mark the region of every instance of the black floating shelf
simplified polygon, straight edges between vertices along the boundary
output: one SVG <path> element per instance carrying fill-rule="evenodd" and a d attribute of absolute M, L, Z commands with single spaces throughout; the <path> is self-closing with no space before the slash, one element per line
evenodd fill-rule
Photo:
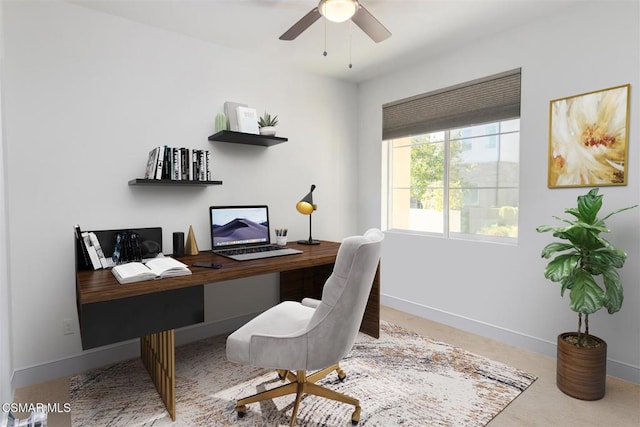
<path fill-rule="evenodd" d="M 215 141 L 250 145 L 265 146 L 270 146 L 282 143 L 289 140 L 286 138 L 273 136 L 259 135 L 225 130 L 216 133 L 208 138 L 209 141 Z"/>
<path fill-rule="evenodd" d="M 138 179 L 133 179 L 128 182 L 129 185 L 158 185 L 181 186 L 197 186 L 218 185 L 222 185 L 222 181 L 204 181 L 182 180 L 170 180 L 144 179 L 136 178 Z"/>

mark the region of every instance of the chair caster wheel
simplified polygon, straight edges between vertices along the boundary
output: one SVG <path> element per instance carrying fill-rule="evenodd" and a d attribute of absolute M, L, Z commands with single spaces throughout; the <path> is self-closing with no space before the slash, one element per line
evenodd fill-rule
<path fill-rule="evenodd" d="M 354 426 L 358 424 L 360 420 L 361 411 L 361 407 L 359 406 L 357 406 L 352 415 L 351 420 L 353 426 L 354 424 Z"/>
<path fill-rule="evenodd" d="M 342 382 L 344 381 L 346 377 L 346 373 L 341 369 L 338 368 L 337 371 L 337 375 L 339 380 Z"/>
<path fill-rule="evenodd" d="M 241 405 L 236 407 L 238 418 L 242 418 L 245 416 L 247 409 L 245 405 Z"/>

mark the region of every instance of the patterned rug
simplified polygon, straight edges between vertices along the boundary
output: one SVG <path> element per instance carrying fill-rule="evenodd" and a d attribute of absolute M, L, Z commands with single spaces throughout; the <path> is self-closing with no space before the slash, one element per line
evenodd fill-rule
<path fill-rule="evenodd" d="M 362 407 L 360 426 L 484 426 L 530 385 L 535 381 L 536 377 L 516 369 L 441 342 L 436 341 L 382 321 L 380 340 L 360 334 L 352 352 L 340 365 L 348 377 L 341 383 L 333 372 L 318 383 L 359 399 Z M 172 423 L 142 363 L 135 359 L 82 373 L 71 378 L 71 419 L 75 426 L 288 426 L 293 406 L 293 396 L 287 396 L 248 405 L 248 413 L 240 420 L 235 413 L 235 400 L 281 384 L 274 371 L 241 366 L 227 361 L 225 355 L 225 337 L 213 337 L 176 348 L 176 394 L 177 420 Z M 350 426 L 352 406 L 312 396 L 303 398 L 298 415 L 297 426 Z"/>

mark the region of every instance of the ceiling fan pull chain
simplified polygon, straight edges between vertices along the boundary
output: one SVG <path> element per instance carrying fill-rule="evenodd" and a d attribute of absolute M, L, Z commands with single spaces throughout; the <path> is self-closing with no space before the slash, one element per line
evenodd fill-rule
<path fill-rule="evenodd" d="M 324 47 L 323 56 L 327 57 L 327 52 L 326 48 L 327 44 L 327 27 L 326 20 L 324 20 Z"/>
<path fill-rule="evenodd" d="M 352 31 L 353 25 L 351 19 L 349 22 L 349 64 L 348 66 L 350 70 L 353 66 L 352 65 Z"/>

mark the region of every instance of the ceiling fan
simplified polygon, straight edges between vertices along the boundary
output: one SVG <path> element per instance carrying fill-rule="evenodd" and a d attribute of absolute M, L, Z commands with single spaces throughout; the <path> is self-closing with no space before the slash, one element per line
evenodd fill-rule
<path fill-rule="evenodd" d="M 292 26 L 292 27 L 279 37 L 280 40 L 293 40 L 297 37 L 314 23 L 322 16 L 333 22 L 343 22 L 350 19 L 370 37 L 374 42 L 379 43 L 392 35 L 365 7 L 360 4 L 358 0 L 320 0 L 319 4 Z"/>

